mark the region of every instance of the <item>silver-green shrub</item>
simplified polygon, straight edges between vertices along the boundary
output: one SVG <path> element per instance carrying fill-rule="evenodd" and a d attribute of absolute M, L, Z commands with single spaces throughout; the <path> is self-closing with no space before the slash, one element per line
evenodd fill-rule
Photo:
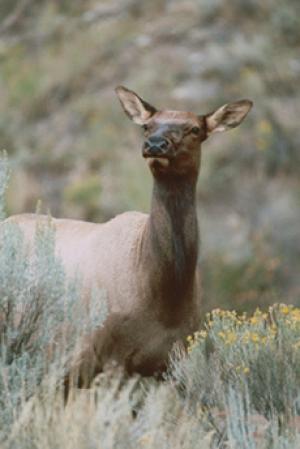
<path fill-rule="evenodd" d="M 103 293 L 95 289 L 91 296 L 89 311 L 84 317 L 80 308 L 80 279 L 68 280 L 61 262 L 55 254 L 55 228 L 50 218 L 41 220 L 37 216 L 37 221 L 33 249 L 30 249 L 19 226 L 11 220 L 0 221 L 0 389 L 0 437 L 4 437 L 8 432 L 13 421 L 17 418 L 22 404 L 36 392 L 43 379 L 52 377 L 58 386 L 64 375 L 70 356 L 80 338 L 102 324 L 106 316 L 106 305 Z M 3 157 L 0 161 L 0 212 L 4 212 L 4 196 L 9 174 L 7 160 Z"/>
<path fill-rule="evenodd" d="M 5 195 L 8 184 L 10 173 L 6 152 L 4 150 L 0 156 L 0 220 L 2 220 L 5 216 Z"/>

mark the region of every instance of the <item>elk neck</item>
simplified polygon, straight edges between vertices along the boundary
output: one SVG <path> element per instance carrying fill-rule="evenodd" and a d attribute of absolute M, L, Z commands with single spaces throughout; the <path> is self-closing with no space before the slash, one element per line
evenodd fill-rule
<path fill-rule="evenodd" d="M 175 315 L 175 306 L 178 305 L 178 311 L 182 309 L 181 305 L 186 304 L 193 296 L 194 282 L 198 251 L 198 229 L 196 209 L 196 190 L 197 176 L 191 178 L 178 176 L 179 177 L 155 177 L 154 182 L 150 215 L 143 236 L 141 244 L 141 261 L 143 272 L 147 277 L 147 283 L 150 288 L 149 297 L 154 298 L 161 304 L 166 312 Z"/>

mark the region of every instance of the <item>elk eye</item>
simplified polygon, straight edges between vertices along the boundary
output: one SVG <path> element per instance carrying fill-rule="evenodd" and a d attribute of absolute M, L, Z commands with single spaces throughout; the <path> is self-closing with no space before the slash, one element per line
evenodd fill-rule
<path fill-rule="evenodd" d="M 196 135 L 199 135 L 200 132 L 200 128 L 198 127 L 193 127 L 191 130 L 192 133 Z"/>
<path fill-rule="evenodd" d="M 143 130 L 146 131 L 148 130 L 148 126 L 146 125 L 142 125 Z"/>

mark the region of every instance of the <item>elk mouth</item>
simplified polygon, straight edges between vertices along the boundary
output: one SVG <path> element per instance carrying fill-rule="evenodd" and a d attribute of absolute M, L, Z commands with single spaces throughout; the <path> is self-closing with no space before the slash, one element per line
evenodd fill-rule
<path fill-rule="evenodd" d="M 159 168 L 157 167 L 167 168 L 170 164 L 170 160 L 168 157 L 164 156 L 156 156 L 154 157 L 149 155 L 144 155 L 144 157 L 147 161 L 147 162 L 150 167 Z"/>

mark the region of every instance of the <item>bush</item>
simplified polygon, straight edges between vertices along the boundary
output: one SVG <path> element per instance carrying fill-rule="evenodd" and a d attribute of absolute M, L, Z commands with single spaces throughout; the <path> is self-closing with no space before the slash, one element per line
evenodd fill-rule
<path fill-rule="evenodd" d="M 49 216 L 48 220 L 38 218 L 34 239 L 32 254 L 28 255 L 28 246 L 18 225 L 11 220 L 0 222 L 0 339 L 1 343 L 0 356 L 0 436 L 5 436 L 13 422 L 18 416 L 22 403 L 34 394 L 44 378 L 55 378 L 54 382 L 57 386 L 64 375 L 68 362 L 77 342 L 84 334 L 102 323 L 106 315 L 105 303 L 101 294 L 94 291 L 91 300 L 89 313 L 83 316 L 79 306 L 80 300 L 80 280 L 67 280 L 61 261 L 55 254 L 55 229 Z M 3 199 L 8 177 L 7 160 L 3 157 L 0 161 L 0 180 L 3 184 L 0 188 L 1 211 L 4 210 Z"/>
<path fill-rule="evenodd" d="M 254 431 L 250 422 L 254 415 L 271 428 L 274 422 L 278 428 L 276 435 L 291 427 L 299 414 L 300 384 L 300 347 L 299 343 L 300 329 L 300 309 L 282 304 L 270 307 L 269 312 L 265 314 L 258 309 L 253 316 L 239 315 L 235 312 L 225 311 L 218 309 L 207 315 L 205 329 L 189 337 L 189 357 L 175 357 L 171 373 L 193 409 L 201 408 L 205 411 L 218 430 L 219 435 L 223 434 L 224 423 L 220 425 L 216 424 L 216 410 L 224 412 L 226 417 L 226 433 L 230 438 L 231 427 L 239 424 L 231 422 L 233 419 L 243 421 L 241 425 L 245 426 L 245 438 L 249 439 Z"/>
<path fill-rule="evenodd" d="M 153 379 L 142 379 L 138 376 L 126 378 L 122 370 L 115 367 L 100 376 L 96 385 L 90 391 L 76 392 L 65 408 L 61 399 L 53 394 L 39 398 L 25 422 L 18 429 L 8 447 L 28 448 L 41 448 L 51 449 L 58 447 L 85 449 L 90 447 L 109 449 L 157 448 L 168 449 L 298 449 L 300 440 L 297 420 L 299 413 L 299 394 L 300 372 L 299 344 L 300 310 L 283 304 L 271 308 L 268 314 L 258 311 L 250 317 L 232 312 L 217 310 L 207 317 L 205 329 L 188 338 L 189 346 L 188 354 L 177 353 L 173 354 L 170 371 L 165 382 L 158 382 Z"/>

